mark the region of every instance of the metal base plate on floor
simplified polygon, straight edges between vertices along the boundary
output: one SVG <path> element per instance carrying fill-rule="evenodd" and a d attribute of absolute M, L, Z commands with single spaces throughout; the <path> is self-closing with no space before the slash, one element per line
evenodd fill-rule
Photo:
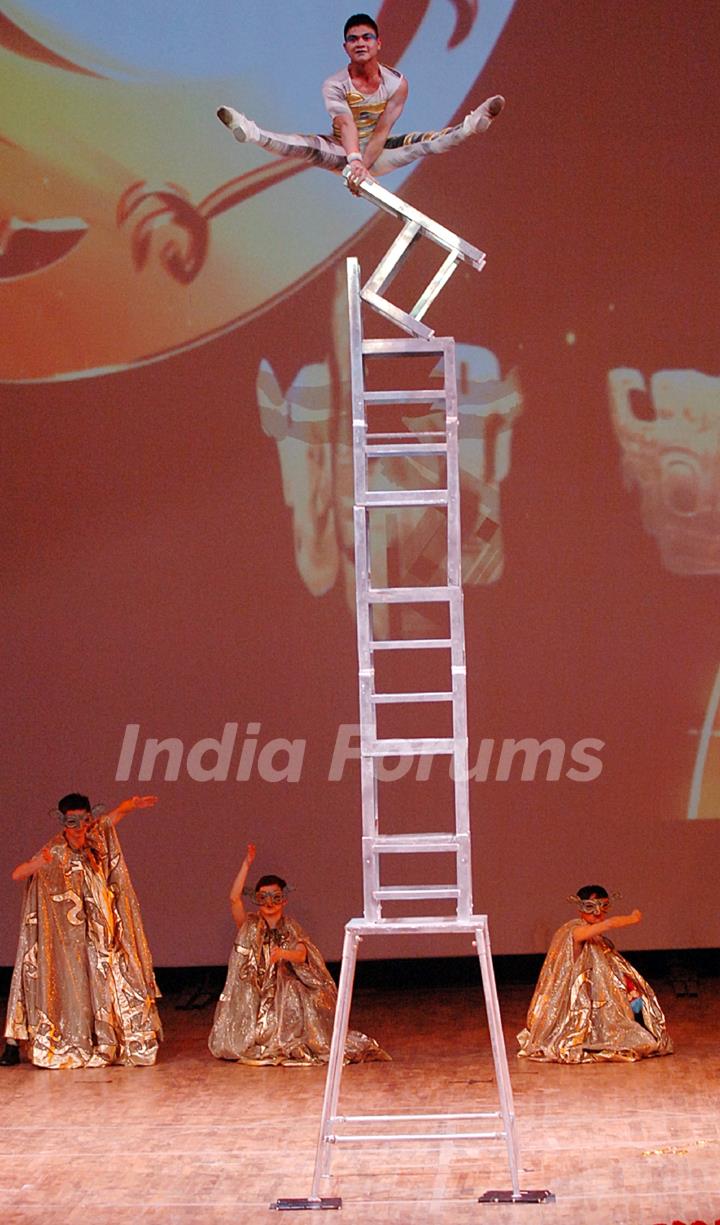
<path fill-rule="evenodd" d="M 517 1196 L 510 1190 L 488 1190 L 479 1198 L 478 1203 L 497 1203 L 508 1204 L 531 1203 L 555 1203 L 555 1195 L 548 1190 L 530 1190 L 520 1191 Z"/>
<path fill-rule="evenodd" d="M 270 1209 L 280 1211 L 289 1211 L 312 1210 L 320 1211 L 329 1210 L 342 1210 L 342 1197 L 325 1197 L 323 1198 L 295 1198 L 279 1199 L 270 1205 Z"/>

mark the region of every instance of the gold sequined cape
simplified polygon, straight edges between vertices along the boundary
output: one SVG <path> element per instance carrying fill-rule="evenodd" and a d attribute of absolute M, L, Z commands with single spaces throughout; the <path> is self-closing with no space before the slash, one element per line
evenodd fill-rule
<path fill-rule="evenodd" d="M 26 881 L 22 905 L 21 929 L 8 1006 L 6 1036 L 26 1045 L 27 1058 L 38 1066 L 55 1069 L 104 1066 L 112 1063 L 145 1065 L 154 1064 L 162 1031 L 155 1000 L 159 996 L 138 903 L 114 826 L 111 820 L 101 818 L 90 827 L 82 850 L 71 849 L 61 832 L 46 844 L 52 859 Z"/>
<path fill-rule="evenodd" d="M 604 935 L 578 944 L 573 940 L 573 930 L 582 920 L 573 918 L 555 933 L 540 974 L 527 1016 L 527 1026 L 518 1036 L 520 1055 L 536 1060 L 573 1064 L 587 1062 L 629 1062 L 648 1057 L 672 1053 L 673 1047 L 666 1028 L 665 1018 L 652 988 Z M 637 1021 L 631 1007 L 625 978 L 631 979 L 642 1000 L 644 1026 Z"/>
<path fill-rule="evenodd" d="M 308 1065 L 328 1062 L 337 991 L 320 951 L 295 922 L 284 916 L 275 929 L 270 929 L 259 914 L 250 914 L 238 930 L 229 962 L 226 983 L 217 1005 L 209 1043 L 210 1052 L 218 1058 L 253 1064 Z M 354 1031 L 348 1031 L 344 1062 L 356 1062 L 390 1059 L 374 1040 Z M 305 963 L 282 961 L 270 965 L 270 955 L 274 947 L 292 949 L 303 943 L 308 951 Z"/>

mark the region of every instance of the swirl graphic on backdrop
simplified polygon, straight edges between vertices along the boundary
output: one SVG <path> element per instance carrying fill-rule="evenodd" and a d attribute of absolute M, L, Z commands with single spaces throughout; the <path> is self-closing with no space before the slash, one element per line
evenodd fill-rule
<path fill-rule="evenodd" d="M 37 381 L 109 372 L 156 359 L 207 340 L 266 311 L 328 265 L 374 213 L 326 173 L 275 159 L 247 146 L 231 149 L 214 114 L 219 100 L 230 98 L 271 126 L 321 130 L 328 125 L 318 95 L 321 81 L 344 60 L 338 34 L 325 7 L 217 1 L 210 10 L 189 1 L 174 6 L 171 24 L 163 7 L 127 0 L 118 22 L 101 6 L 76 6 L 62 0 L 8 4 L 0 28 L 0 91 L 4 172 L 0 189 L 0 318 L 5 339 L 0 364 L 2 381 Z M 480 75 L 511 12 L 515 0 L 433 0 L 388 0 L 368 7 L 382 23 L 385 57 L 418 84 L 404 117 L 410 127 L 450 122 Z M 283 55 L 300 45 L 304 53 L 283 69 Z M 337 64 L 328 61 L 329 38 L 337 38 Z M 393 175 L 394 191 L 409 171 Z"/>

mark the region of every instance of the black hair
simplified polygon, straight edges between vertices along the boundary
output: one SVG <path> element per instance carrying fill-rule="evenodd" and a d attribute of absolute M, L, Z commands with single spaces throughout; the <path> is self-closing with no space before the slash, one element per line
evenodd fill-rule
<path fill-rule="evenodd" d="M 609 898 L 609 894 L 604 887 L 597 885 L 587 885 L 577 890 L 577 897 L 582 901 L 588 900 L 594 896 L 600 898 Z"/>
<path fill-rule="evenodd" d="M 349 30 L 356 26 L 365 25 L 370 27 L 378 38 L 379 32 L 376 22 L 367 13 L 358 13 L 351 16 L 345 23 L 343 33 L 343 41 L 347 41 L 347 35 Z"/>
<path fill-rule="evenodd" d="M 91 811 L 90 801 L 88 797 L 79 793 L 69 793 L 58 801 L 58 809 L 64 815 L 71 811 L 78 810 L 82 810 Z"/>
<path fill-rule="evenodd" d="M 262 888 L 267 886 L 276 885 L 283 891 L 287 889 L 287 882 L 279 876 L 270 874 L 262 876 L 257 882 L 255 886 L 255 894 Z"/>

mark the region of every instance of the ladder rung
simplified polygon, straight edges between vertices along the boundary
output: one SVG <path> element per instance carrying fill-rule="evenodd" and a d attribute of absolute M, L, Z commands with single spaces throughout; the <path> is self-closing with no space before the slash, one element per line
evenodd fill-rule
<path fill-rule="evenodd" d="M 368 840 L 372 849 L 380 853 L 408 853 L 457 852 L 462 849 L 462 844 L 456 835 L 448 833 L 434 833 L 432 834 L 397 835 L 379 835 L 372 839 Z M 467 845 L 467 837 L 463 840 Z"/>
<path fill-rule="evenodd" d="M 410 390 L 368 391 L 363 392 L 363 399 L 368 404 L 383 404 L 436 403 L 445 399 L 445 391 L 440 389 L 432 390 L 408 389 Z"/>
<path fill-rule="evenodd" d="M 404 587 L 370 588 L 367 594 L 368 602 L 372 604 L 393 603 L 417 603 L 450 601 L 453 597 L 453 592 L 460 592 L 460 588 L 446 586 L 422 587 Z"/>
<path fill-rule="evenodd" d="M 421 443 L 408 441 L 404 443 L 383 444 L 379 445 L 372 444 L 366 445 L 366 453 L 367 457 L 385 456 L 443 455 L 447 453 L 447 444 L 442 442 L 432 443 Z"/>
<path fill-rule="evenodd" d="M 401 338 L 367 339 L 362 340 L 362 353 L 367 356 L 378 355 L 416 355 L 420 353 L 444 353 L 453 338 L 439 338 L 434 336 L 427 339 L 414 338 L 410 339 Z"/>
<path fill-rule="evenodd" d="M 455 885 L 438 885 L 428 886 L 383 886 L 373 891 L 373 897 L 378 900 L 396 900 L 458 899 L 460 892 L 459 887 Z"/>
<path fill-rule="evenodd" d="M 409 692 L 405 693 L 382 693 L 372 695 L 372 701 L 377 704 L 412 703 L 445 702 L 450 702 L 454 699 L 452 692 Z"/>
<path fill-rule="evenodd" d="M 362 500 L 358 499 L 358 505 L 369 506 L 396 506 L 405 505 L 412 506 L 447 505 L 449 496 L 447 489 L 429 490 L 389 490 L 377 491 L 365 490 Z"/>
<path fill-rule="evenodd" d="M 370 757 L 452 755 L 456 748 L 455 738 L 426 738 L 418 739 L 396 738 L 394 739 L 375 739 L 363 744 L 361 750 L 362 754 Z"/>
<path fill-rule="evenodd" d="M 369 643 L 370 650 L 407 649 L 433 649 L 438 648 L 451 649 L 453 644 L 451 639 L 410 639 L 374 641 Z"/>
<path fill-rule="evenodd" d="M 404 440 L 422 438 L 435 438 L 447 440 L 446 432 L 441 430 L 437 431 L 419 431 L 405 430 L 407 431 L 366 434 L 366 446 L 381 440 L 399 439 Z M 362 421 L 356 424 L 364 425 Z"/>

